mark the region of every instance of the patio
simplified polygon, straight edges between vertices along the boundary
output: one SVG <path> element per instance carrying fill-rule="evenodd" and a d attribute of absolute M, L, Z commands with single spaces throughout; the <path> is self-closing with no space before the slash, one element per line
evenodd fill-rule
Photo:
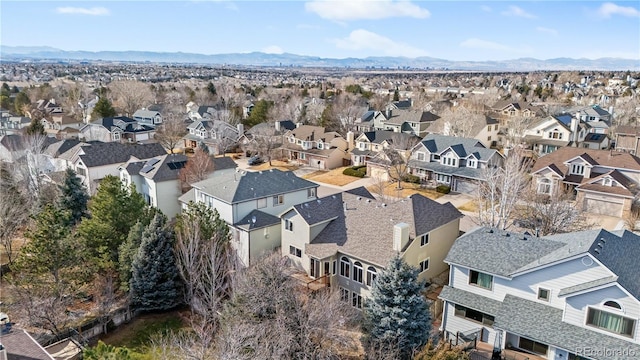
<path fill-rule="evenodd" d="M 493 345 L 487 343 L 479 342 L 476 345 L 475 349 L 472 349 L 469 353 L 471 360 L 490 360 L 492 357 L 493 349 Z M 545 358 L 540 356 L 534 355 L 528 353 L 507 349 L 503 349 L 501 355 L 501 359 L 506 360 L 548 360 Z"/>

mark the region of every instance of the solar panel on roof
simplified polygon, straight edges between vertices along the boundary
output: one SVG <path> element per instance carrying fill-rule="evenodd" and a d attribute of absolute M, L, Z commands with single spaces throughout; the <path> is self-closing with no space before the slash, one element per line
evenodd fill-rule
<path fill-rule="evenodd" d="M 145 165 L 146 166 L 153 166 L 159 162 L 161 160 L 159 159 L 153 158 L 149 160 L 148 160 Z"/>
<path fill-rule="evenodd" d="M 145 165 L 141 170 L 142 173 L 147 173 L 154 169 L 154 167 L 152 166 Z"/>

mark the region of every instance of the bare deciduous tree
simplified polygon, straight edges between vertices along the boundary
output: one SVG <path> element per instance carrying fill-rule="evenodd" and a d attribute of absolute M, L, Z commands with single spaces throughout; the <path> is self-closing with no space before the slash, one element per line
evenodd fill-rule
<path fill-rule="evenodd" d="M 183 192 L 189 189 L 190 184 L 206 179 L 211 172 L 214 171 L 214 165 L 209 154 L 205 151 L 199 148 L 196 148 L 194 155 L 188 159 L 184 168 L 180 170 L 179 176 Z"/>
<path fill-rule="evenodd" d="M 519 117 L 514 117 L 509 119 L 505 130 L 507 143 L 506 146 L 510 147 L 514 147 L 522 144 L 525 132 L 529 127 L 533 121 L 533 118 Z"/>
<path fill-rule="evenodd" d="M 411 151 L 416 144 L 420 141 L 419 137 L 412 135 L 399 133 L 393 135 L 390 140 L 390 144 L 388 148 L 384 149 L 377 158 L 381 159 L 379 162 L 386 166 L 389 178 L 397 182 L 397 189 L 402 189 L 402 183 L 406 178 L 410 170 L 408 164 L 411 155 Z"/>
<path fill-rule="evenodd" d="M 512 224 L 511 219 L 516 206 L 517 201 L 522 198 L 522 193 L 529 187 L 528 170 L 528 162 L 524 160 L 519 151 L 512 151 L 506 158 L 501 166 L 488 166 L 482 170 L 482 179 L 477 183 L 476 200 L 478 204 L 478 220 L 480 225 L 499 228 L 505 230 Z"/>
<path fill-rule="evenodd" d="M 7 257 L 8 263 L 12 264 L 15 258 L 14 249 L 14 242 L 17 241 L 16 236 L 20 230 L 25 226 L 28 221 L 30 209 L 29 203 L 23 194 L 18 183 L 13 175 L 10 163 L 0 162 L 0 201 L 0 242 Z"/>
<path fill-rule="evenodd" d="M 186 125 L 181 115 L 174 113 L 167 113 L 164 118 L 162 123 L 156 130 L 154 137 L 163 147 L 173 153 L 175 149 L 182 140 L 182 139 L 187 132 Z"/>
<path fill-rule="evenodd" d="M 541 195 L 532 193 L 528 195 L 525 208 L 518 215 L 521 226 L 526 228 L 533 233 L 542 236 L 584 230 L 595 227 L 587 219 L 584 213 L 574 205 L 572 193 L 559 189 L 554 192 L 553 196 Z"/>
<path fill-rule="evenodd" d="M 468 110 L 464 107 L 446 109 L 442 114 L 442 117 L 446 124 L 442 134 L 446 135 L 460 137 L 468 137 L 472 136 L 471 131 L 476 124 L 480 122 L 484 122 L 484 115 L 480 114 L 476 114 Z"/>
<path fill-rule="evenodd" d="M 128 116 L 132 116 L 135 111 L 145 106 L 153 101 L 154 97 L 148 84 L 142 82 L 129 80 L 119 80 L 112 82 L 109 86 L 113 95 L 115 105 L 120 109 Z"/>

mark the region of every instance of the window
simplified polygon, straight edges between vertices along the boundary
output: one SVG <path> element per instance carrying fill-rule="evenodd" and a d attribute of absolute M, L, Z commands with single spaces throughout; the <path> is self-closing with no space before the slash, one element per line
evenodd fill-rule
<path fill-rule="evenodd" d="M 257 207 L 258 209 L 267 207 L 267 198 L 262 198 L 257 200 Z"/>
<path fill-rule="evenodd" d="M 321 143 L 317 143 L 317 148 L 319 149 L 323 149 L 323 144 Z"/>
<path fill-rule="evenodd" d="M 495 125 L 494 126 L 494 131 L 498 131 L 498 124 L 497 124 Z"/>
<path fill-rule="evenodd" d="M 487 129 L 487 131 L 491 131 L 491 125 L 489 125 Z"/>
<path fill-rule="evenodd" d="M 292 136 L 288 138 L 289 142 L 290 143 L 295 143 L 295 137 Z"/>
<path fill-rule="evenodd" d="M 484 325 L 492 327 L 494 322 L 494 316 L 489 315 L 472 309 L 467 308 L 461 305 L 455 305 L 455 316 L 460 317 L 480 323 L 484 324 Z"/>
<path fill-rule="evenodd" d="M 285 219 L 285 229 L 289 231 L 293 231 L 293 222 L 289 219 Z"/>
<path fill-rule="evenodd" d="M 440 155 L 432 154 L 432 161 L 436 161 L 440 160 Z"/>
<path fill-rule="evenodd" d="M 491 141 L 492 138 L 490 137 L 492 136 L 488 136 L 487 141 Z"/>
<path fill-rule="evenodd" d="M 311 198 L 316 196 L 316 188 L 311 188 L 307 190 L 307 194 L 308 198 Z"/>
<path fill-rule="evenodd" d="M 538 184 L 537 191 L 540 194 L 550 194 L 551 192 L 551 180 L 546 178 L 541 178 L 537 180 Z"/>
<path fill-rule="evenodd" d="M 354 292 L 352 294 L 352 306 L 356 308 L 361 309 L 362 307 L 362 297 L 358 294 Z"/>
<path fill-rule="evenodd" d="M 550 298 L 550 292 L 548 289 L 540 288 L 538 289 L 538 293 L 537 297 L 539 301 L 540 300 L 548 302 Z"/>
<path fill-rule="evenodd" d="M 550 139 L 557 139 L 561 140 L 563 138 L 563 134 L 561 132 L 554 130 L 549 132 L 548 135 Z"/>
<path fill-rule="evenodd" d="M 614 301 L 607 301 L 602 305 L 606 306 L 620 310 L 622 309 L 621 305 Z"/>
<path fill-rule="evenodd" d="M 612 179 L 610 178 L 604 178 L 603 181 L 603 185 L 606 186 L 612 186 Z"/>
<path fill-rule="evenodd" d="M 372 286 L 376 279 L 377 275 L 376 269 L 374 267 L 370 266 L 369 266 L 367 270 L 367 279 L 366 285 L 371 286 Z"/>
<path fill-rule="evenodd" d="M 429 233 L 422 235 L 420 239 L 421 239 L 421 246 L 424 246 L 428 244 L 429 242 Z"/>
<path fill-rule="evenodd" d="M 360 149 L 362 150 L 366 149 L 366 143 L 362 142 L 361 142 L 358 144 Z"/>
<path fill-rule="evenodd" d="M 340 287 L 340 297 L 342 301 L 347 302 L 349 301 L 349 290 L 348 290 L 344 288 Z"/>
<path fill-rule="evenodd" d="M 332 275 L 336 275 L 337 271 L 337 261 L 333 260 L 335 261 L 332 261 Z"/>
<path fill-rule="evenodd" d="M 293 246 L 290 246 L 290 255 L 292 255 L 301 258 L 301 249 L 297 248 Z"/>
<path fill-rule="evenodd" d="M 632 337 L 634 333 L 635 321 L 632 319 L 628 318 L 601 310 L 592 308 L 588 308 L 587 325 L 589 325 L 606 331 L 625 336 Z M 604 304 L 613 303 L 619 306 L 616 302 L 608 302 Z"/>
<path fill-rule="evenodd" d="M 349 278 L 350 270 L 350 262 L 346 257 L 342 257 L 340 263 L 340 275 L 344 277 Z"/>
<path fill-rule="evenodd" d="M 519 338 L 519 343 L 518 347 L 521 349 L 535 354 L 546 355 L 548 351 L 548 345 L 544 344 L 522 337 Z"/>
<path fill-rule="evenodd" d="M 483 273 L 472 270 L 470 270 L 469 273 L 469 284 L 472 284 L 486 289 L 490 289 L 492 288 L 493 276 L 488 274 Z"/>
<path fill-rule="evenodd" d="M 282 205 L 284 202 L 284 195 L 277 195 L 273 197 L 273 202 L 274 206 Z"/>
<path fill-rule="evenodd" d="M 306 154 L 304 153 L 299 153 L 299 157 L 301 160 L 305 160 L 306 158 Z"/>
<path fill-rule="evenodd" d="M 114 141 L 119 140 L 120 140 L 121 137 L 119 132 L 114 132 L 113 135 L 113 139 Z"/>
<path fill-rule="evenodd" d="M 429 269 L 429 258 L 426 259 L 420 262 L 420 272 L 423 272 Z"/>
<path fill-rule="evenodd" d="M 418 152 L 417 155 L 417 160 L 420 161 L 425 161 L 425 153 L 421 152 Z"/>
<path fill-rule="evenodd" d="M 457 159 L 453 157 L 445 156 L 441 158 L 441 164 L 449 166 L 457 166 Z"/>
<path fill-rule="evenodd" d="M 86 176 L 86 171 L 85 169 L 80 167 L 76 167 L 76 172 L 77 174 L 82 176 Z"/>
<path fill-rule="evenodd" d="M 318 278 L 320 275 L 320 261 L 316 259 L 312 258 L 310 258 L 310 276 L 313 278 Z"/>
<path fill-rule="evenodd" d="M 450 176 L 441 174 L 437 174 L 436 177 L 437 182 L 439 182 L 449 184 L 450 182 Z"/>
<path fill-rule="evenodd" d="M 476 168 L 477 166 L 477 160 L 475 159 L 468 159 L 467 162 L 467 167 Z"/>
<path fill-rule="evenodd" d="M 580 164 L 573 164 L 571 169 L 571 173 L 573 174 L 580 175 L 584 175 L 584 166 Z"/>
<path fill-rule="evenodd" d="M 363 268 L 361 263 L 357 261 L 353 263 L 353 280 L 359 283 L 362 283 L 363 279 Z"/>

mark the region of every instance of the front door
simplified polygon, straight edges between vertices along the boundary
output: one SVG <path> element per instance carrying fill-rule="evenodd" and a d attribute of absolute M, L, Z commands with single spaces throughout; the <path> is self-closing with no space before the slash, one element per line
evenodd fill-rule
<path fill-rule="evenodd" d="M 321 276 L 320 273 L 320 261 L 316 259 L 312 258 L 310 258 L 310 276 L 313 278 L 317 278 Z"/>

